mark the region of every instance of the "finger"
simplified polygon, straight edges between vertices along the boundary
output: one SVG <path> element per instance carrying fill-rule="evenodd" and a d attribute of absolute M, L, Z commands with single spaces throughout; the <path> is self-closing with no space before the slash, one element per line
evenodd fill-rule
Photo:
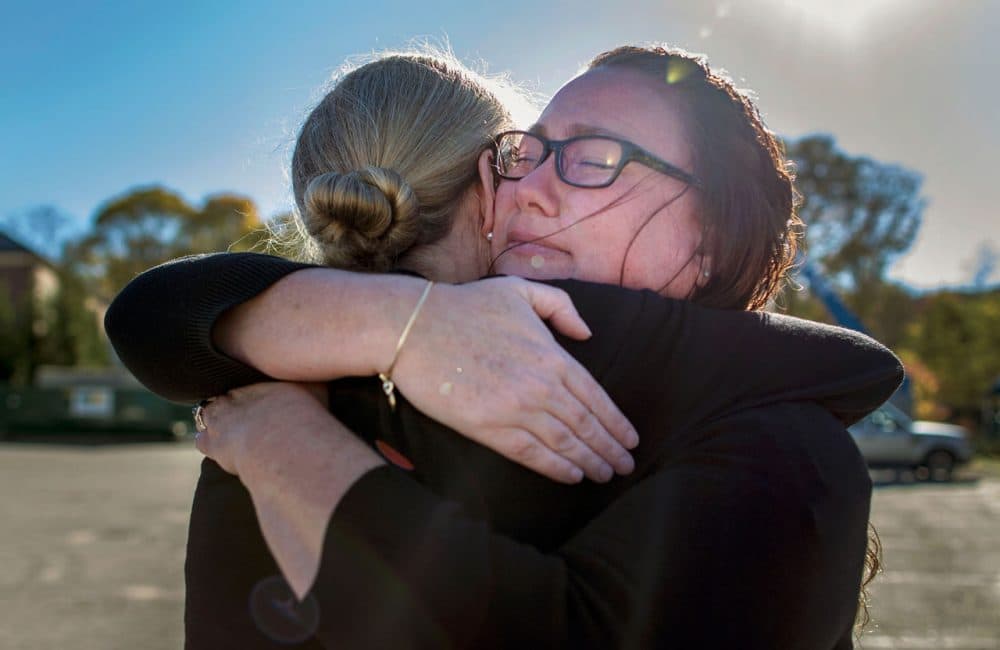
<path fill-rule="evenodd" d="M 484 437 L 490 442 L 488 446 L 501 455 L 537 473 L 564 484 L 577 484 L 584 478 L 584 471 L 568 459 L 550 449 L 530 432 L 522 429 L 508 429 L 497 434 Z M 498 440 L 504 443 L 495 444 Z"/>
<path fill-rule="evenodd" d="M 524 288 L 524 294 L 535 312 L 543 319 L 549 322 L 555 330 L 573 339 L 584 340 L 592 337 L 592 332 L 577 311 L 567 293 L 554 287 L 526 281 L 521 283 Z"/>
<path fill-rule="evenodd" d="M 639 436 L 632 424 L 588 371 L 574 359 L 567 354 L 568 365 L 564 377 L 564 382 L 569 391 L 592 413 L 603 429 L 628 450 L 638 446 Z"/>
<path fill-rule="evenodd" d="M 563 421 L 547 412 L 537 412 L 525 422 L 524 428 L 545 444 L 549 449 L 570 461 L 576 466 L 582 469 L 587 477 L 593 481 L 603 483 L 614 477 L 614 467 L 578 437 L 577 433 Z"/>
<path fill-rule="evenodd" d="M 547 393 L 546 406 L 550 415 L 558 420 L 583 444 L 620 474 L 628 474 L 634 470 L 635 462 L 628 450 L 605 428 L 585 404 L 578 400 L 574 394 L 564 385 L 560 384 L 559 388 Z"/>

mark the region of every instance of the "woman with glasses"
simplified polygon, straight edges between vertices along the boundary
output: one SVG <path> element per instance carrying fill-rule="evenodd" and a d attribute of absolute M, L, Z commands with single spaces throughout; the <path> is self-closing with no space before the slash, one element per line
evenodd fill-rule
<path fill-rule="evenodd" d="M 595 189 L 611 186 L 628 162 L 635 162 L 691 185 L 698 186 L 698 179 L 691 174 L 659 158 L 627 140 L 603 135 L 581 135 L 561 141 L 551 141 L 540 134 L 527 131 L 506 131 L 496 137 L 498 157 L 496 166 L 498 175 L 502 178 L 510 180 L 520 180 L 532 172 L 547 159 L 550 153 L 555 155 L 555 166 L 560 180 L 570 186 Z"/>
<path fill-rule="evenodd" d="M 479 162 L 477 174 L 463 175 L 457 191 L 428 191 L 429 182 L 459 151 L 434 159 L 435 146 L 462 141 L 453 121 L 471 104 L 454 101 L 471 82 L 457 66 L 404 60 L 408 84 L 378 61 L 345 77 L 306 121 L 293 158 L 293 187 L 305 227 L 327 261 L 368 270 L 401 269 L 453 282 L 476 267 L 477 249 L 492 244 L 495 269 L 535 278 L 577 278 L 552 283 L 570 296 L 594 335 L 589 342 L 560 337 L 561 348 L 532 312 L 537 312 L 577 339 L 587 337 L 561 292 L 511 278 L 435 285 L 412 275 L 353 275 L 257 255 L 207 256 L 153 268 L 123 291 L 108 313 L 108 332 L 123 359 L 149 385 L 170 397 L 203 397 L 270 376 L 290 381 L 361 375 L 332 383 L 319 397 L 295 384 L 267 383 L 233 391 L 209 404 L 197 416 L 206 429 L 198 445 L 239 480 L 206 461 L 194 508 L 188 559 L 188 647 L 267 647 L 269 641 L 303 642 L 314 634 L 327 647 L 849 647 L 865 547 L 870 482 L 844 427 L 888 398 L 900 377 L 897 360 L 860 335 L 745 310 L 760 308 L 778 287 L 795 248 L 792 188 L 774 141 L 747 100 L 699 59 L 661 50 L 625 49 L 598 57 L 591 71 L 568 83 L 530 131 L 500 133 L 494 156 L 471 138 L 460 149 Z M 276 590 L 266 571 L 278 572 L 257 535 L 256 522 L 300 602 Z M 720 152 L 704 151 L 704 130 L 732 138 Z M 402 121 L 379 122 L 404 107 L 415 112 Z M 376 133 L 383 152 L 355 140 Z M 422 138 L 417 148 L 396 146 L 395 138 Z M 579 373 L 586 368 L 602 383 L 607 396 Z M 608 394 L 642 437 L 607 400 Z"/>

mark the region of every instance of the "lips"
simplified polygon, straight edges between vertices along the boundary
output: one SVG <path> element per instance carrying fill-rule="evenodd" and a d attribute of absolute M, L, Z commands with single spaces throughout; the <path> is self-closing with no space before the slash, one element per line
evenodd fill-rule
<path fill-rule="evenodd" d="M 519 252 L 525 254 L 567 253 L 567 251 L 551 243 L 551 237 L 547 237 L 543 234 L 530 233 L 525 231 L 516 230 L 509 233 L 507 248 L 512 252 Z"/>
<path fill-rule="evenodd" d="M 552 238 L 523 230 L 510 230 L 508 236 L 508 240 L 499 253 L 495 261 L 497 271 L 530 279 L 540 280 L 573 277 L 573 256 L 566 250 L 550 243 Z"/>

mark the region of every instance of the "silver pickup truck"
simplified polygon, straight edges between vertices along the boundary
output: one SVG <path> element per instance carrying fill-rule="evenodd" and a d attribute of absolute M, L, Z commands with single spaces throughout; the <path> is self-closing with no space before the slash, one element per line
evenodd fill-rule
<path fill-rule="evenodd" d="M 869 467 L 876 469 L 892 468 L 913 470 L 918 478 L 939 481 L 951 480 L 954 468 L 969 461 L 972 455 L 969 433 L 965 428 L 956 425 L 926 421 L 914 421 L 893 405 L 887 403 L 849 429 Z"/>

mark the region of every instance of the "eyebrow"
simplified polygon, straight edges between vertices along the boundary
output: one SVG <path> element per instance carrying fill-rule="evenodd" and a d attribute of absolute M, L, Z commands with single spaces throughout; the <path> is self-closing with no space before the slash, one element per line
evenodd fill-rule
<path fill-rule="evenodd" d="M 569 137 L 575 137 L 589 135 L 594 135 L 605 136 L 625 140 L 629 140 L 624 135 L 605 128 L 579 123 L 574 123 L 569 125 L 566 129 Z M 547 130 L 544 125 L 536 123 L 527 130 L 531 133 L 547 137 Z"/>

